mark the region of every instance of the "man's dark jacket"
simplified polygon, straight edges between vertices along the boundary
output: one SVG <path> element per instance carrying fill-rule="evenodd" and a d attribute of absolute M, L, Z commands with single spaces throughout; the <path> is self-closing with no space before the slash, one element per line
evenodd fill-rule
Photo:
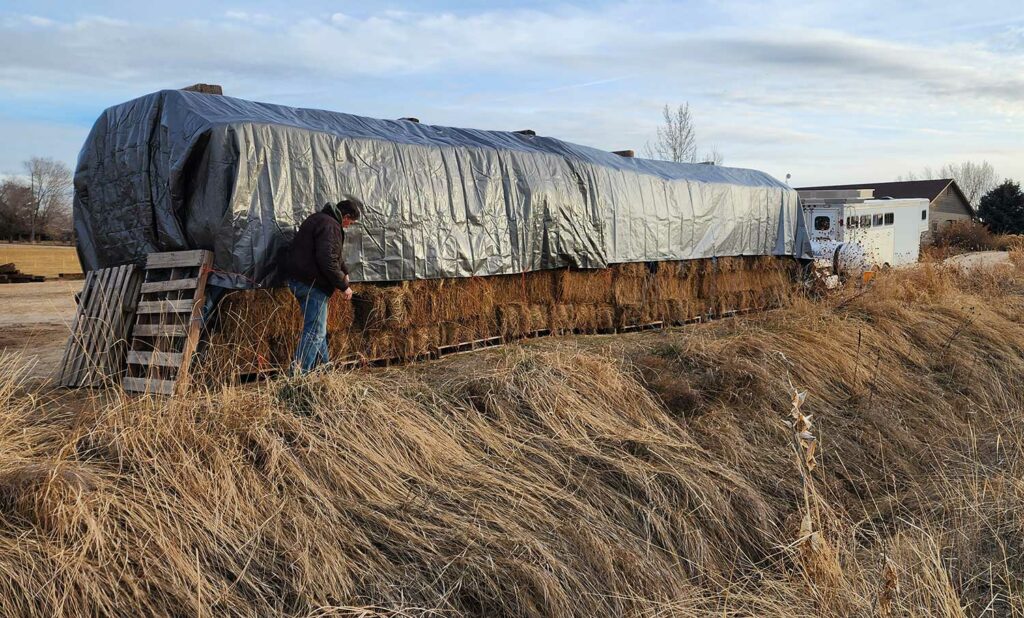
<path fill-rule="evenodd" d="M 335 289 L 345 291 L 349 286 L 344 282 L 349 270 L 343 259 L 343 245 L 345 234 L 341 224 L 334 216 L 325 211 L 321 211 L 309 216 L 301 225 L 287 253 L 284 265 L 285 274 L 291 278 L 315 286 L 330 296 Z"/>

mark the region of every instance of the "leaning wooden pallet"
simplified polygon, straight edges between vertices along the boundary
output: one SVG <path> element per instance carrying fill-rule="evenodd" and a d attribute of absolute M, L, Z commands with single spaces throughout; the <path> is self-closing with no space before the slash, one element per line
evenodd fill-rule
<path fill-rule="evenodd" d="M 212 263 L 212 253 L 204 250 L 154 253 L 148 255 L 136 313 L 136 320 L 127 357 L 127 372 L 122 384 L 125 391 L 169 395 L 187 390 L 190 380 L 190 365 L 199 340 L 202 307 L 204 302 L 206 282 Z"/>
<path fill-rule="evenodd" d="M 59 383 L 66 387 L 97 386 L 117 380 L 120 376 L 124 362 L 126 343 L 134 312 L 141 280 L 139 269 L 133 263 L 120 266 L 91 271 L 87 274 L 61 364 Z"/>

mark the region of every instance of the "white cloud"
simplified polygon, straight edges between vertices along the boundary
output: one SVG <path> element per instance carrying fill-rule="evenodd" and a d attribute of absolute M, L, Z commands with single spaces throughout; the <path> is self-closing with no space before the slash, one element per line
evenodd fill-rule
<path fill-rule="evenodd" d="M 24 15 L 24 21 L 28 24 L 39 27 L 49 27 L 55 25 L 56 22 L 48 18 L 32 15 Z"/>
<path fill-rule="evenodd" d="M 229 74 L 255 80 L 287 75 L 302 79 L 467 72 L 603 73 L 658 76 L 670 84 L 685 84 L 699 77 L 729 86 L 731 79 L 754 76 L 739 83 L 769 99 L 789 93 L 800 101 L 824 89 L 872 90 L 884 96 L 924 94 L 932 97 L 986 99 L 1017 104 L 1024 96 L 1024 56 L 1011 53 L 997 54 L 975 45 L 915 45 L 854 36 L 835 31 L 806 29 L 747 31 L 726 30 L 653 34 L 615 9 L 584 11 L 494 11 L 467 15 L 388 12 L 357 18 L 339 13 L 321 18 L 304 18 L 268 32 L 269 15 L 239 11 L 229 11 L 223 21 L 150 25 L 97 16 L 60 23 L 41 32 L 6 23 L 0 30 L 0 80 L 35 71 L 65 75 L 77 81 L 113 74 L 150 83 L 165 83 L 183 74 Z"/>
<path fill-rule="evenodd" d="M 152 90 L 200 81 L 222 83 L 230 94 L 351 110 L 383 116 L 429 111 L 437 121 L 463 125 L 534 129 L 600 146 L 638 148 L 653 131 L 661 104 L 691 100 L 706 139 L 723 149 L 729 162 L 787 157 L 822 167 L 822 144 L 828 141 L 911 140 L 913 135 L 949 139 L 928 152 L 998 148 L 1023 136 L 1024 58 L 1019 27 L 1001 20 L 974 26 L 1001 27 L 1004 35 L 986 44 L 931 38 L 869 36 L 819 27 L 830 16 L 848 17 L 832 3 L 812 2 L 794 8 L 781 0 L 768 4 L 735 2 L 730 26 L 691 28 L 688 14 L 674 7 L 656 10 L 627 3 L 586 8 L 491 10 L 457 13 L 385 12 L 312 14 L 289 18 L 237 9 L 203 20 L 126 21 L 97 15 L 63 21 L 25 16 L 0 21 L 0 101 L 67 96 L 114 101 Z M 888 134 L 862 135 L 869 125 L 891 127 Z"/>
<path fill-rule="evenodd" d="M 244 11 L 232 10 L 224 13 L 226 19 L 250 24 L 264 26 L 275 23 L 274 18 L 267 14 L 263 13 L 256 13 Z"/>

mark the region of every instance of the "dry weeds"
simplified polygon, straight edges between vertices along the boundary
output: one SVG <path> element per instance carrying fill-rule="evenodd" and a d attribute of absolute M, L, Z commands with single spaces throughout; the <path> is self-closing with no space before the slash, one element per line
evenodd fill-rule
<path fill-rule="evenodd" d="M 1024 461 L 1021 403 L 1024 397 L 1024 272 L 1009 268 L 972 277 L 928 266 L 914 271 L 885 273 L 867 290 L 848 289 L 823 302 L 799 301 L 772 314 L 635 336 L 562 338 L 401 368 L 320 374 L 166 400 L 136 399 L 105 391 L 72 408 L 22 387 L 12 358 L 0 359 L 0 609 L 2 615 L 227 616 L 493 616 L 910 616 L 1023 615 Z M 793 387 L 807 393 L 794 415 Z"/>

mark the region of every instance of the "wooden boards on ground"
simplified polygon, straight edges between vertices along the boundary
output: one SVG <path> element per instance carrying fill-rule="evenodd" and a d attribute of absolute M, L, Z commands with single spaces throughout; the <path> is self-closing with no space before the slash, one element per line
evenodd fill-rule
<path fill-rule="evenodd" d="M 98 386 L 117 382 L 120 377 L 125 357 L 126 344 L 136 305 L 141 281 L 141 271 L 133 263 L 89 272 L 86 276 L 70 335 L 61 364 L 59 383 L 66 387 Z"/>
<path fill-rule="evenodd" d="M 212 264 L 212 252 L 203 250 L 149 254 L 138 296 L 138 304 L 131 341 L 127 356 L 127 371 L 121 385 L 125 391 L 169 395 L 188 388 L 191 361 L 199 340 L 206 283 Z"/>

